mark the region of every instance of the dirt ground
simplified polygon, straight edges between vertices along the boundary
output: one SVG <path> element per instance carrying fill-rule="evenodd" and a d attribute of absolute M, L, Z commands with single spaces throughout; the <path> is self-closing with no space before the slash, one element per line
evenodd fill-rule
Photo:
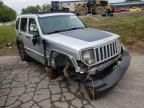
<path fill-rule="evenodd" d="M 14 48 L 6 48 L 0 49 L 0 56 L 15 56 L 19 55 L 16 47 Z"/>
<path fill-rule="evenodd" d="M 126 46 L 129 50 L 131 53 L 135 53 L 144 54 L 144 41 L 141 41 L 137 42 L 132 45 L 126 45 Z"/>

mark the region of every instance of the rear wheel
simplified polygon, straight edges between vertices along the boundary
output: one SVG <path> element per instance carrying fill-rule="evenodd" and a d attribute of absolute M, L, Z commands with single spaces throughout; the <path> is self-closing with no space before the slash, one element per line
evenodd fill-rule
<path fill-rule="evenodd" d="M 24 46 L 25 45 L 21 44 L 16 45 L 18 46 L 18 48 L 21 60 L 24 61 L 30 61 L 30 59 L 26 52 L 25 51 Z"/>

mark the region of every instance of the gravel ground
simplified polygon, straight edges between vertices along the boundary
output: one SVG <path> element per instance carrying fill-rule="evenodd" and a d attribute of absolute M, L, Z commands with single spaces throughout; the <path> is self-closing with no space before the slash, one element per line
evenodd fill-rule
<path fill-rule="evenodd" d="M 112 89 L 110 93 L 109 93 L 105 96 L 93 101 L 89 99 L 89 98 L 84 88 L 81 90 L 83 90 L 83 94 L 80 93 L 78 83 L 71 81 L 63 81 L 60 76 L 58 78 L 54 80 L 50 80 L 47 76 L 43 69 L 39 64 L 35 63 L 30 63 L 22 62 L 19 58 L 18 56 L 1 56 L 0 59 L 0 108 L 143 108 L 144 104 L 144 56 L 142 55 L 132 55 L 132 59 L 131 64 L 128 70 L 121 81 L 120 81 L 116 87 Z"/>

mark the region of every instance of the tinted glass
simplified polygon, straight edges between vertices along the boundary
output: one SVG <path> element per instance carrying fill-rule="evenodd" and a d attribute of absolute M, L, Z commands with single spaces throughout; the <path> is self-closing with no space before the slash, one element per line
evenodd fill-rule
<path fill-rule="evenodd" d="M 29 24 L 28 29 L 29 33 L 35 35 L 39 32 L 38 31 L 35 19 L 31 18 L 29 20 Z"/>
<path fill-rule="evenodd" d="M 27 18 L 21 18 L 21 22 L 20 29 L 21 31 L 26 32 L 27 24 Z"/>
<path fill-rule="evenodd" d="M 73 28 L 85 28 L 85 26 L 81 21 L 80 19 L 73 15 L 62 15 L 58 16 L 54 16 L 40 17 L 39 20 L 40 24 L 43 34 L 47 34 L 51 32 L 57 31 L 61 31 Z"/>

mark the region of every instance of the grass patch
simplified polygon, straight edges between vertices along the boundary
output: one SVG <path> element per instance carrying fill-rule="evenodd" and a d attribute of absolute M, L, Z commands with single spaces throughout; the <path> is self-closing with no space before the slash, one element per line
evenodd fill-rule
<path fill-rule="evenodd" d="M 144 15 L 140 14 L 132 14 L 128 16 L 113 16 L 115 17 L 101 19 L 100 21 L 97 21 L 90 17 L 89 16 L 84 18 L 83 19 L 87 26 L 90 27 L 100 29 L 107 31 L 109 31 L 120 35 L 121 37 L 122 42 L 125 44 L 131 44 L 135 42 L 140 40 L 144 40 Z"/>
<path fill-rule="evenodd" d="M 15 33 L 15 29 L 14 25 L 12 26 L 0 26 L 0 48 L 2 48 L 8 43 L 10 43 L 15 46 L 15 39 L 16 41 L 15 36 L 16 36 Z"/>

